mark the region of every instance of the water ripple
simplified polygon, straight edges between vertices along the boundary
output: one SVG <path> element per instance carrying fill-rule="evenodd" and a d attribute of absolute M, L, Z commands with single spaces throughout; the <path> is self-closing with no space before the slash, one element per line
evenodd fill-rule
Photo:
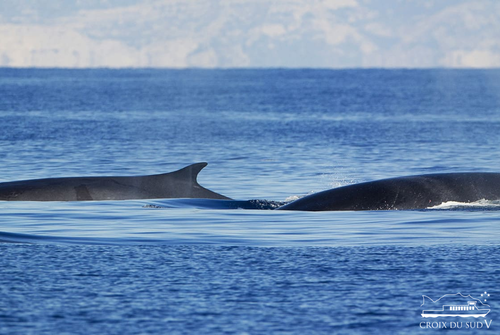
<path fill-rule="evenodd" d="M 473 244 L 496 243 L 500 237 L 500 211 L 468 211 L 446 210 L 342 212 L 293 212 L 245 209 L 233 209 L 225 204 L 225 209 L 206 209 L 206 201 L 138 201 L 53 203 L 7 202 L 0 203 L 1 242 L 33 243 L 114 244 L 128 245 L 143 244 L 198 244 L 264 246 L 327 246 L 350 245 L 421 245 L 455 243 Z M 158 204 L 151 208 L 150 204 Z"/>

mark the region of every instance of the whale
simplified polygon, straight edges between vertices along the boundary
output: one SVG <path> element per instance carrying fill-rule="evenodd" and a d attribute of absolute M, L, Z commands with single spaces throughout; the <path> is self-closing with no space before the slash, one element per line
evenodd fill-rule
<path fill-rule="evenodd" d="M 0 183 L 0 200 L 7 201 L 76 201 L 109 200 L 152 199 L 169 198 L 192 198 L 221 199 L 228 200 L 229 198 L 200 186 L 197 181 L 197 177 L 200 172 L 207 165 L 206 161 L 190 165 L 177 171 L 162 174 L 141 176 L 74 177 L 56 178 L 16 181 Z"/>
<path fill-rule="evenodd" d="M 277 208 L 277 210 L 316 211 L 351 211 L 374 210 L 414 210 L 430 208 L 451 201 L 463 203 L 470 203 L 482 200 L 500 200 L 500 173 L 450 173 L 407 176 L 360 183 L 331 189 L 306 196 Z"/>

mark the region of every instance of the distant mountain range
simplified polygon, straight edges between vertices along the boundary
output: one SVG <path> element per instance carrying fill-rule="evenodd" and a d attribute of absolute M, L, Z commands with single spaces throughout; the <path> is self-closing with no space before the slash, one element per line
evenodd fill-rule
<path fill-rule="evenodd" d="M 359 67 L 500 67 L 500 2 L 492 0 L 393 1 L 341 0 L 160 0 L 56 1 L 50 2 L 5 0 L 0 5 L 0 66 L 19 67 L 178 67 L 315 67 L 336 68 Z"/>

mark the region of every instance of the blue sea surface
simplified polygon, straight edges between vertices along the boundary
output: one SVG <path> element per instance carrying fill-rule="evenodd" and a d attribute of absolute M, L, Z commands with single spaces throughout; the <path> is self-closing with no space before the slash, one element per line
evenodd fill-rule
<path fill-rule="evenodd" d="M 242 209 L 220 200 L 179 199 L 73 202 L 0 202 L 0 334 L 421 334 L 432 333 L 444 329 L 470 333 L 499 332 L 496 300 L 500 293 L 500 201 L 482 201 L 472 204 L 449 203 L 435 208 L 414 211 L 306 212 Z M 132 176 L 170 172 L 196 162 L 209 162 L 197 179 L 202 186 L 240 201 L 255 199 L 283 202 L 325 189 L 377 179 L 429 173 L 466 172 L 500 172 L 500 70 L 350 70 L 266 69 L 218 70 L 0 69 L 0 182 L 55 177 L 121 175 Z M 488 291 L 490 311 L 484 318 L 422 318 L 422 295 L 435 299 L 458 292 L 476 297 Z"/>

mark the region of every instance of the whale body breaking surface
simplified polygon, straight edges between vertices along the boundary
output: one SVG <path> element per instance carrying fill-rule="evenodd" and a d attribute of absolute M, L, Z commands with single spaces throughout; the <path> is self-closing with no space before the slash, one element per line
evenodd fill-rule
<path fill-rule="evenodd" d="M 200 186 L 197 181 L 197 175 L 208 163 L 196 163 L 174 172 L 156 175 L 123 177 L 80 177 L 54 178 L 20 181 L 0 183 L 0 200 L 13 201 L 74 201 L 107 200 L 154 199 L 167 198 L 192 198 L 215 199 L 230 199 Z"/>
<path fill-rule="evenodd" d="M 329 211 L 350 210 L 401 210 L 424 209 L 437 206 L 447 202 L 472 203 L 481 200 L 500 200 L 500 173 L 444 173 L 438 174 L 420 175 L 379 180 L 340 187 L 320 192 L 304 197 L 280 207 L 281 210 Z"/>
<path fill-rule="evenodd" d="M 380 210 L 408 210 L 434 207 L 447 202 L 471 203 L 481 200 L 500 200 L 500 173 L 480 173 L 476 172 L 431 174 L 384 179 L 344 186 L 312 194 L 286 204 L 261 200 L 235 201 L 230 198 L 202 187 L 197 181 L 197 175 L 208 163 L 196 163 L 174 172 L 156 175 L 124 177 L 79 177 L 53 178 L 19 181 L 0 183 L 0 200 L 7 201 L 79 201 L 102 200 L 163 199 L 171 198 L 210 199 L 234 201 L 235 206 L 227 205 L 226 208 L 268 209 L 305 211 Z"/>

